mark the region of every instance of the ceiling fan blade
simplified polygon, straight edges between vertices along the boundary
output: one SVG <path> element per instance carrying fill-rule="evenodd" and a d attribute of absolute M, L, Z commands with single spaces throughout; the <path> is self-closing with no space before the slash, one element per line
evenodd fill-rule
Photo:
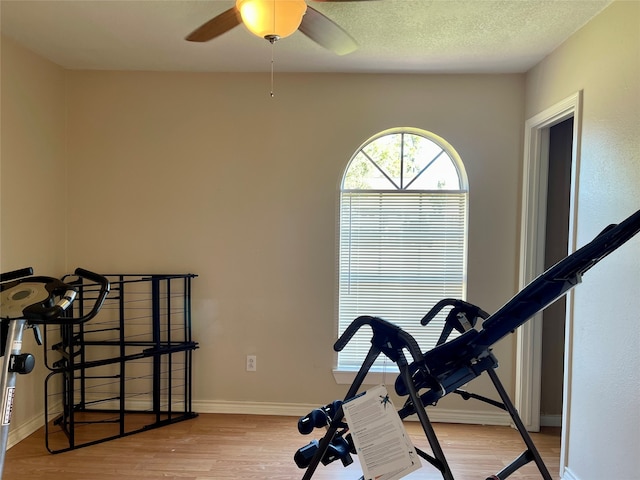
<path fill-rule="evenodd" d="M 228 31 L 237 26 L 242 22 L 240 14 L 236 7 L 234 6 L 205 23 L 189 34 L 186 38 L 186 40 L 196 42 L 206 42 Z"/>
<path fill-rule="evenodd" d="M 323 14 L 308 5 L 307 10 L 298 29 L 309 38 L 325 48 L 334 52 L 339 55 L 344 55 L 355 51 L 358 47 L 357 43 L 347 32 L 334 22 Z"/>

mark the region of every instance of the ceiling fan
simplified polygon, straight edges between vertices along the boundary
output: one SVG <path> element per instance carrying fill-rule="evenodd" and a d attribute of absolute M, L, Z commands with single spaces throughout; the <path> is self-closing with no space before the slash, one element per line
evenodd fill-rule
<path fill-rule="evenodd" d="M 206 42 L 222 34 L 243 23 L 252 33 L 273 43 L 279 39 L 290 35 L 298 30 L 323 47 L 339 55 L 344 55 L 352 52 L 358 48 L 356 41 L 343 29 L 337 24 L 317 10 L 307 5 L 305 0 L 236 0 L 236 5 L 206 22 L 188 35 L 185 40 L 196 42 Z M 368 0 L 314 0 L 320 2 L 366 1 Z"/>

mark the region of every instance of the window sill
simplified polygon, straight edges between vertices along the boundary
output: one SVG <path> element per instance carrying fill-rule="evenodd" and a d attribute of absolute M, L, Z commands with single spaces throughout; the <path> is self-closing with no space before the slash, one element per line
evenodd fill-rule
<path fill-rule="evenodd" d="M 389 367 L 384 371 L 369 371 L 367 374 L 363 383 L 365 385 L 373 385 L 390 384 L 394 383 L 400 371 L 395 366 Z M 352 370 L 343 370 L 333 369 L 332 373 L 337 384 L 344 385 L 351 385 L 355 379 L 358 371 Z"/>

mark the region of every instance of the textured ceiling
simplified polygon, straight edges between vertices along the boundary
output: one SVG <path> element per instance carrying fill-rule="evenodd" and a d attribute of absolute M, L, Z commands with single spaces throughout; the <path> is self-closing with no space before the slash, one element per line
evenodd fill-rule
<path fill-rule="evenodd" d="M 360 45 L 356 52 L 341 57 L 325 50 L 299 32 L 276 43 L 273 52 L 276 70 L 294 72 L 481 73 L 524 73 L 610 4 L 610 0 L 373 0 L 333 3 L 308 1 L 309 5 L 325 14 L 349 32 Z M 63 67 L 74 69 L 246 72 L 266 71 L 270 68 L 272 48 L 269 43 L 252 35 L 242 25 L 207 43 L 197 44 L 185 41 L 184 37 L 201 24 L 234 5 L 234 0 L 69 0 L 1 0 L 0 13 L 2 33 Z"/>

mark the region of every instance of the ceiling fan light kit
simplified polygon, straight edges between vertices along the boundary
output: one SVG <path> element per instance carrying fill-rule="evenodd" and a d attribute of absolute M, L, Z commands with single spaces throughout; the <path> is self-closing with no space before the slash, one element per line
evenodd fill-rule
<path fill-rule="evenodd" d="M 333 21 L 317 10 L 308 6 L 305 0 L 236 0 L 235 6 L 228 9 L 206 22 L 186 36 L 186 40 L 193 42 L 206 42 L 223 34 L 243 23 L 251 33 L 270 42 L 272 46 L 271 71 L 271 97 L 273 97 L 273 78 L 274 70 L 273 47 L 274 43 L 281 38 L 287 37 L 298 31 L 323 47 L 339 55 L 343 55 L 353 52 L 358 46 L 356 42 L 349 34 Z M 315 1 L 334 2 L 349 1 L 351 0 L 317 0 Z"/>
<path fill-rule="evenodd" d="M 355 51 L 358 47 L 357 42 L 341 27 L 319 11 L 308 5 L 305 0 L 236 0 L 235 5 L 206 22 L 186 36 L 186 40 L 194 42 L 207 42 L 244 23 L 248 30 L 260 38 L 265 38 L 273 44 L 276 40 L 289 36 L 297 30 L 321 46 L 339 55 L 344 55 Z M 355 0 L 315 0 L 319 2 L 346 2 Z"/>
<path fill-rule="evenodd" d="M 273 43 L 277 40 L 291 35 L 299 28 L 307 8 L 305 0 L 236 0 L 236 7 L 242 17 L 242 21 L 251 33 L 261 38 L 264 38 Z"/>

